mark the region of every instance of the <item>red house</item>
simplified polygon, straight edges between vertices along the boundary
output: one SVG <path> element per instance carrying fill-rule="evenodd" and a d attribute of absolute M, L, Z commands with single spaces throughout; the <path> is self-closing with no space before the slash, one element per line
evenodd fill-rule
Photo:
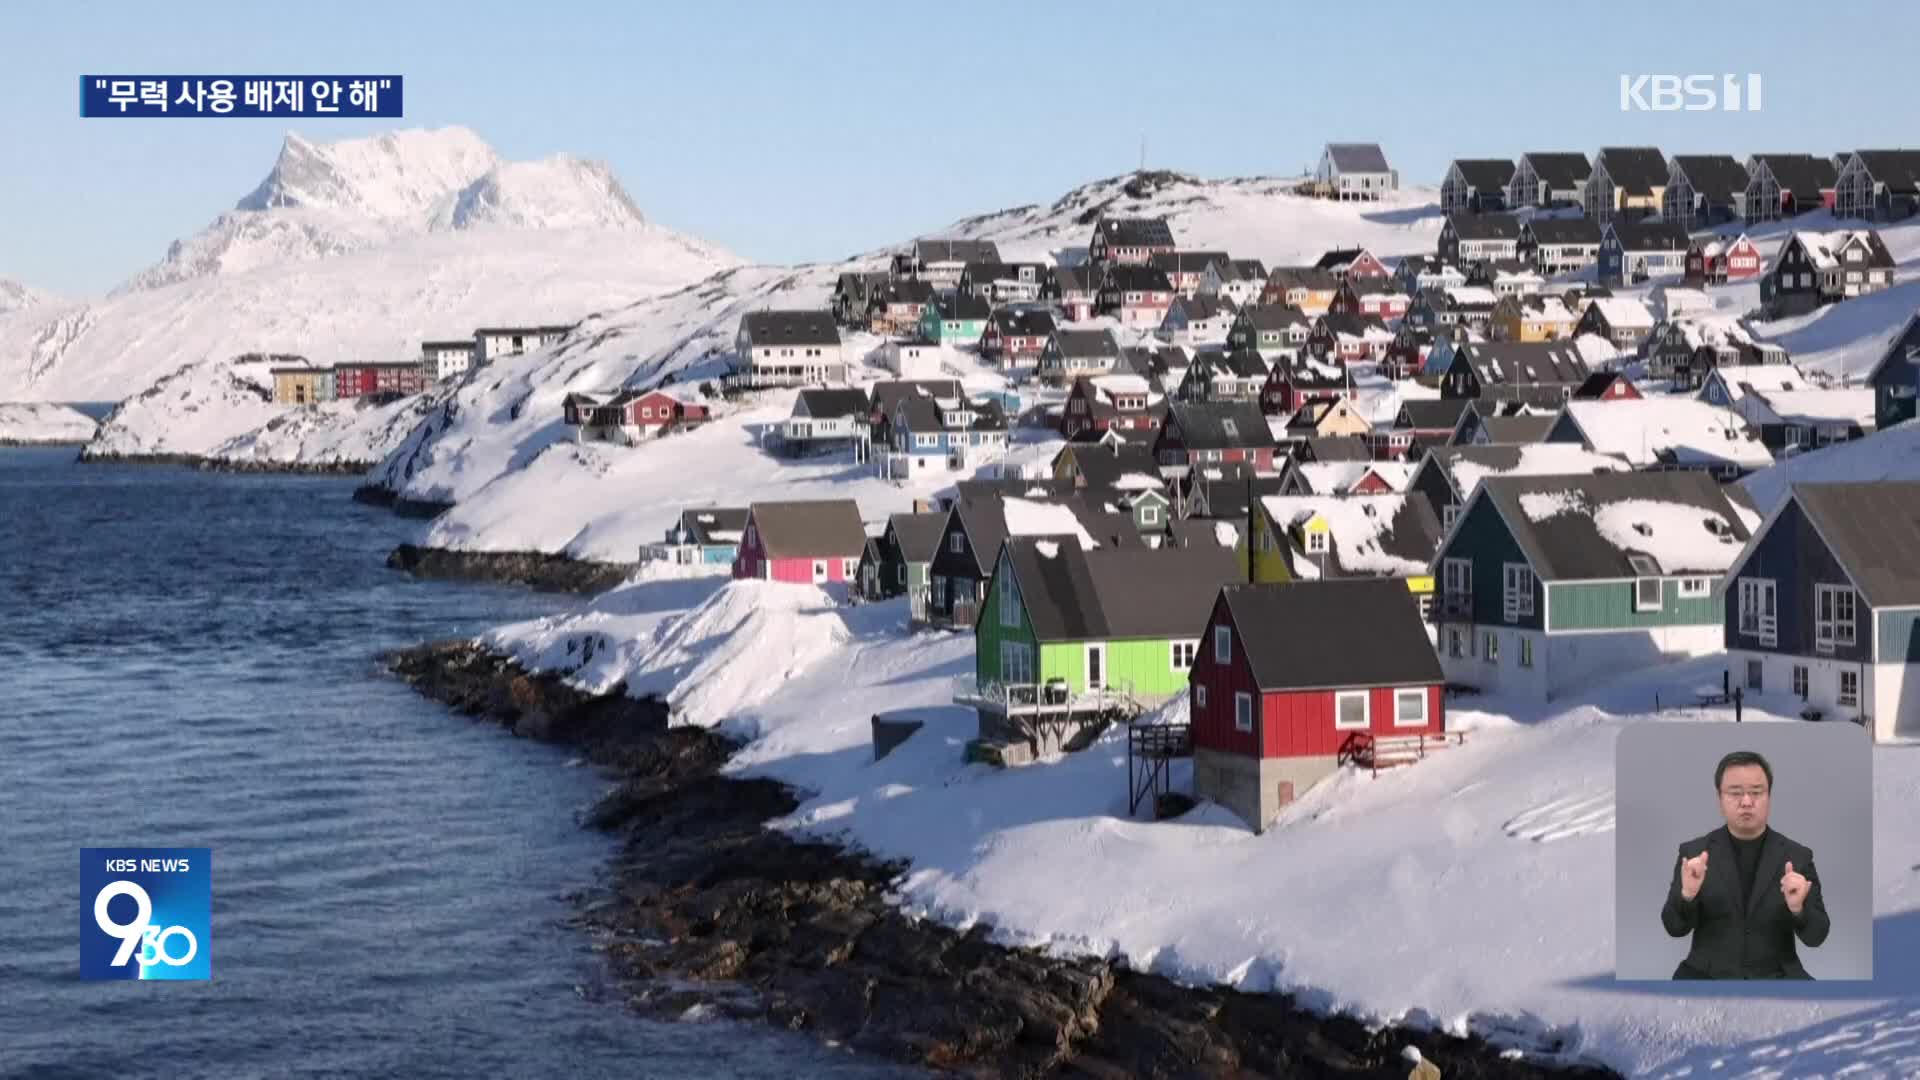
<path fill-rule="evenodd" d="M 1062 435 L 1071 440 L 1085 432 L 1114 430 L 1125 432 L 1152 430 L 1159 427 L 1166 413 L 1166 404 L 1152 390 L 1146 377 L 1132 373 L 1075 377 L 1063 407 L 1060 428 Z"/>
<path fill-rule="evenodd" d="M 344 399 L 378 395 L 404 396 L 423 392 L 430 383 L 423 365 L 416 361 L 355 362 L 338 364 L 335 368 L 337 398 Z"/>
<path fill-rule="evenodd" d="M 1572 395 L 1574 400 L 1637 400 L 1644 396 L 1631 380 L 1618 371 L 1593 372 Z"/>
<path fill-rule="evenodd" d="M 1685 258 L 1685 278 L 1692 283 L 1719 284 L 1758 277 L 1762 271 L 1762 258 L 1757 247 L 1743 234 L 1729 242 L 1716 237 L 1695 238 L 1690 245 Z"/>
<path fill-rule="evenodd" d="M 1372 767 L 1411 759 L 1446 744 L 1442 670 L 1406 581 L 1392 578 L 1310 580 L 1278 585 L 1234 585 L 1223 588 L 1215 604 L 1190 671 L 1190 729 L 1194 752 L 1194 792 L 1238 813 L 1257 831 L 1264 829 L 1284 805 L 1346 763 Z"/>
<path fill-rule="evenodd" d="M 609 400 L 580 409 L 578 402 L 573 402 L 576 413 L 584 411 L 581 439 L 645 439 L 659 434 L 671 426 L 691 427 L 710 419 L 709 406 L 694 398 L 657 388 L 646 391 L 625 391 Z"/>
<path fill-rule="evenodd" d="M 1282 356 L 1274 361 L 1260 394 L 1260 410 L 1268 416 L 1290 416 L 1311 401 L 1330 400 L 1350 395 L 1351 387 L 1344 366 L 1301 357 Z"/>
<path fill-rule="evenodd" d="M 1221 401 L 1215 402 L 1170 403 L 1167 417 L 1153 445 L 1154 456 L 1164 466 L 1172 467 L 1241 462 L 1262 476 L 1274 473 L 1277 446 L 1265 415 L 1254 401 Z"/>
<path fill-rule="evenodd" d="M 851 499 L 762 502 L 752 504 L 732 572 L 734 579 L 758 579 L 802 584 L 853 581 L 867 541 L 857 504 Z"/>
<path fill-rule="evenodd" d="M 1342 280 L 1355 277 L 1367 277 L 1388 278 L 1392 276 L 1391 272 L 1375 255 L 1363 248 L 1331 249 L 1322 255 L 1315 267 L 1333 273 Z"/>
<path fill-rule="evenodd" d="M 1328 309 L 1329 314 L 1372 316 L 1390 324 L 1404 317 L 1412 298 L 1390 279 L 1370 276 L 1349 276 L 1342 281 Z"/>

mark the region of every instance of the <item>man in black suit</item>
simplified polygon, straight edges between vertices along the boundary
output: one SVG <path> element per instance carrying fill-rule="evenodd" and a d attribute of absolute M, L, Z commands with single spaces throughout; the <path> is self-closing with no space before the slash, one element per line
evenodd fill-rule
<path fill-rule="evenodd" d="M 1715 784 L 1727 825 L 1679 845 L 1679 856 L 1661 918 L 1668 933 L 1675 938 L 1693 934 L 1689 953 L 1674 971 L 1673 979 L 1812 979 L 1797 956 L 1795 938 L 1810 948 L 1820 946 L 1831 931 L 1810 849 L 1768 828 L 1772 775 L 1770 765 L 1757 752 L 1737 751 L 1724 756 L 1715 770 Z"/>

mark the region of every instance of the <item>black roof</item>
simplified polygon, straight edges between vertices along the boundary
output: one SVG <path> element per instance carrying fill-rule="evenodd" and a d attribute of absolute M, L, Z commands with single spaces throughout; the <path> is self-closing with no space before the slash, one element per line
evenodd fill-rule
<path fill-rule="evenodd" d="M 897 513 L 890 516 L 888 527 L 894 534 L 904 559 L 911 562 L 928 562 L 936 552 L 948 517 L 946 512 L 935 511 L 916 513 Z"/>
<path fill-rule="evenodd" d="M 1654 190 L 1665 186 L 1669 173 L 1666 158 L 1657 147 L 1603 147 L 1595 160 L 1603 167 L 1615 187 L 1634 195 L 1651 195 Z"/>
<path fill-rule="evenodd" d="M 1550 188 L 1562 190 L 1579 187 L 1591 174 L 1591 164 L 1583 152 L 1531 152 L 1522 156 L 1530 164 L 1536 177 Z"/>
<path fill-rule="evenodd" d="M 801 405 L 805 407 L 807 415 L 816 418 L 855 416 L 864 416 L 869 412 L 870 404 L 867 394 L 861 390 L 846 388 L 814 388 L 802 390 L 796 400 L 795 415 L 799 414 Z"/>
<path fill-rule="evenodd" d="M 1004 431 L 1007 427 L 1006 418 L 999 404 L 991 400 L 970 401 L 964 398 L 957 398 L 954 410 L 945 409 L 931 396 L 916 395 L 903 399 L 890 415 L 908 431 L 919 433 L 942 431 Z M 972 419 L 962 427 L 947 424 L 947 416 L 950 411 L 972 413 Z"/>
<path fill-rule="evenodd" d="M 1406 420 L 1406 426 L 1414 429 L 1437 430 L 1444 429 L 1450 431 L 1456 426 L 1472 400 L 1467 398 L 1416 399 L 1404 400 L 1396 420 Z"/>
<path fill-rule="evenodd" d="M 1678 223 L 1650 217 L 1638 220 L 1616 218 L 1608 226 L 1619 240 L 1623 251 L 1686 251 L 1690 246 L 1691 238 L 1686 228 Z"/>
<path fill-rule="evenodd" d="M 1170 404 L 1168 426 L 1178 425 L 1183 445 L 1189 450 L 1215 450 L 1274 447 L 1275 443 L 1264 415 L 1256 403 L 1240 401 L 1174 404 Z"/>
<path fill-rule="evenodd" d="M 1240 317 L 1245 318 L 1255 330 L 1280 331 L 1295 326 L 1310 325 L 1310 321 L 1299 308 L 1283 303 L 1268 304 L 1251 304 L 1241 310 Z"/>
<path fill-rule="evenodd" d="M 1837 169 L 1827 156 L 1800 153 L 1761 153 L 1752 155 L 1751 161 L 1765 166 L 1781 189 L 1792 193 L 1801 207 L 1819 203 L 1823 191 L 1834 189 L 1837 181 Z"/>
<path fill-rule="evenodd" d="M 1328 249 L 1312 267 L 1320 271 L 1334 272 L 1348 265 L 1367 250 L 1361 247 Z"/>
<path fill-rule="evenodd" d="M 1730 155 L 1675 155 L 1673 164 L 1682 172 L 1697 195 L 1704 195 L 1714 204 L 1730 204 L 1734 195 L 1744 194 L 1749 178 L 1746 166 Z"/>
<path fill-rule="evenodd" d="M 897 404 L 908 397 L 923 394 L 940 397 L 962 397 L 963 390 L 958 379 L 918 379 L 914 380 L 885 380 L 874 383 L 868 391 L 869 408 L 889 416 Z"/>
<path fill-rule="evenodd" d="M 1515 170 L 1515 162 L 1509 159 L 1455 159 L 1452 163 L 1453 168 L 1458 169 L 1466 183 L 1480 190 L 1503 188 L 1508 184 Z"/>
<path fill-rule="evenodd" d="M 1175 242 L 1165 217 L 1123 218 L 1112 218 L 1102 217 L 1096 225 L 1096 234 L 1104 240 L 1107 246 L 1120 247 L 1172 247 Z"/>
<path fill-rule="evenodd" d="M 1920 546 L 1920 483 L 1905 481 L 1794 484 L 1790 492 L 1857 587 L 1874 607 L 1920 605 L 1920 564 L 1913 559 Z"/>
<path fill-rule="evenodd" d="M 1670 471 L 1488 477 L 1480 482 L 1480 496 L 1493 501 L 1538 576 L 1547 580 L 1616 580 L 1641 576 L 1629 556 L 1652 555 L 1653 548 L 1697 552 L 1698 557 L 1680 559 L 1681 565 L 1664 565 L 1655 557 L 1655 568 L 1660 574 L 1721 573 L 1751 534 L 1721 485 L 1705 471 Z M 1672 537 L 1649 537 L 1647 552 L 1620 545 L 1602 535 L 1593 513 L 1599 508 L 1626 503 L 1665 503 L 1696 509 L 1722 522 L 1720 535 L 1671 514 L 1650 514 L 1635 525 L 1657 530 L 1683 530 Z M 1537 521 L 1526 512 L 1530 505 L 1539 513 L 1543 504 L 1527 497 L 1544 496 L 1544 505 L 1554 510 Z"/>
<path fill-rule="evenodd" d="M 1860 150 L 1855 152 L 1875 182 L 1886 185 L 1892 194 L 1911 195 L 1920 193 L 1920 150 L 1889 149 L 1885 150 Z"/>
<path fill-rule="evenodd" d="M 1054 334 L 1056 326 L 1052 313 L 1044 308 L 1016 308 L 1003 306 L 993 310 L 989 319 L 1005 336 L 1044 337 Z"/>
<path fill-rule="evenodd" d="M 1479 381 L 1486 386 L 1521 386 L 1551 384 L 1581 384 L 1591 372 L 1578 348 L 1566 342 L 1470 342 L 1462 344 L 1457 355 L 1469 363 Z"/>
<path fill-rule="evenodd" d="M 1489 444 L 1515 446 L 1542 442 L 1558 417 L 1551 415 L 1484 416 L 1480 422 L 1480 430 L 1486 434 Z"/>
<path fill-rule="evenodd" d="M 1392 171 L 1383 150 L 1378 143 L 1327 143 L 1326 152 L 1332 157 L 1335 168 L 1344 173 L 1382 173 Z"/>
<path fill-rule="evenodd" d="M 1102 288 L 1122 291 L 1165 292 L 1172 291 L 1173 287 L 1166 273 L 1158 267 L 1134 264 L 1113 264 L 1108 267 L 1103 277 Z"/>
<path fill-rule="evenodd" d="M 1316 462 L 1369 461 L 1374 458 L 1364 440 L 1357 436 L 1349 435 L 1309 436 L 1304 439 L 1302 460 Z"/>
<path fill-rule="evenodd" d="M 1467 240 L 1498 240 L 1519 239 L 1521 222 L 1515 215 L 1508 213 L 1478 213 L 1456 212 L 1449 215 L 1447 221 L 1459 238 Z"/>
<path fill-rule="evenodd" d="M 1123 443 L 1119 445 L 1101 444 L 1080 445 L 1062 449 L 1061 456 L 1070 452 L 1087 490 L 1104 491 L 1113 490 L 1121 476 L 1139 474 L 1156 480 L 1160 479 L 1159 465 L 1148 445 L 1138 443 Z"/>
<path fill-rule="evenodd" d="M 1290 384 L 1297 390 L 1321 390 L 1345 388 L 1348 384 L 1347 372 L 1344 365 L 1331 362 L 1316 362 L 1305 356 L 1281 354 L 1269 370 L 1277 373 L 1282 380 Z"/>
<path fill-rule="evenodd" d="M 1103 544 L 1106 538 L 1099 535 L 1099 508 L 1085 496 L 1073 491 L 1070 484 L 1050 479 L 1017 481 L 1012 484 L 963 482 L 957 485 L 959 496 L 952 507 L 969 539 L 967 551 L 982 574 L 990 573 L 1001 546 L 1013 534 L 1006 517 L 1006 501 L 1012 499 L 1066 507 L 1089 534 Z M 994 490 L 1011 485 L 1015 490 Z"/>
<path fill-rule="evenodd" d="M 1616 382 L 1627 381 L 1623 373 L 1616 371 L 1599 371 L 1591 374 L 1574 393 L 1574 399 L 1595 399 L 1603 397 L 1607 391 L 1611 389 Z M 1599 315 L 1604 321 L 1604 312 L 1600 311 Z"/>
<path fill-rule="evenodd" d="M 1052 340 L 1061 356 L 1105 356 L 1118 357 L 1120 353 L 1119 343 L 1110 330 L 1105 328 L 1091 329 L 1071 329 L 1061 328 L 1054 331 Z"/>
<path fill-rule="evenodd" d="M 1201 273 L 1213 262 L 1231 263 L 1228 253 L 1221 251 L 1178 250 L 1170 252 L 1156 252 L 1150 258 L 1149 265 L 1168 273 Z"/>
<path fill-rule="evenodd" d="M 1526 223 L 1527 228 L 1538 243 L 1555 245 L 1582 244 L 1600 244 L 1601 232 L 1599 224 L 1591 218 L 1581 217 L 1536 217 Z"/>
<path fill-rule="evenodd" d="M 743 315 L 742 323 L 754 345 L 839 345 L 840 339 L 832 311 L 824 309 L 754 310 Z"/>
<path fill-rule="evenodd" d="M 1446 680 L 1413 596 L 1403 580 L 1354 578 L 1269 585 L 1229 585 L 1221 592 L 1250 664 L 1254 680 L 1262 691 L 1435 685 Z"/>
<path fill-rule="evenodd" d="M 702 507 L 683 509 L 680 518 L 680 528 L 698 543 L 713 543 L 713 534 L 719 532 L 740 533 L 744 530 L 749 510 L 744 507 Z"/>
<path fill-rule="evenodd" d="M 1175 638 L 1198 638 L 1204 630 L 1218 588 L 1242 576 L 1235 550 L 1215 545 L 1152 548 L 1102 546 L 1088 551 L 1073 537 L 1011 538 L 1005 548 L 1037 641 Z"/>
<path fill-rule="evenodd" d="M 1282 291 L 1293 288 L 1302 288 L 1312 291 L 1331 291 L 1337 288 L 1340 279 L 1331 271 L 1318 266 L 1282 266 L 1269 269 L 1266 289 L 1276 291 Z M 1341 252 L 1330 252 L 1325 258 L 1342 254 Z"/>
<path fill-rule="evenodd" d="M 989 300 L 974 293 L 957 291 L 951 294 L 934 298 L 932 303 L 941 318 L 958 320 L 987 319 L 991 313 L 992 306 Z"/>
<path fill-rule="evenodd" d="M 988 240 L 975 240 L 940 238 L 915 240 L 913 255 L 920 262 L 960 262 L 964 263 L 983 262 L 996 263 L 1001 261 L 996 242 Z"/>

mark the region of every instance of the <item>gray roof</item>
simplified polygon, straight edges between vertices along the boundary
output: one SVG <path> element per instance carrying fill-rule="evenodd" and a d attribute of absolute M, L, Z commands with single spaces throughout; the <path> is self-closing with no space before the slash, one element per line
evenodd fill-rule
<path fill-rule="evenodd" d="M 1650 195 L 1654 189 L 1664 187 L 1669 174 L 1666 158 L 1657 147 L 1606 147 L 1601 149 L 1597 158 L 1615 187 L 1635 195 Z"/>
<path fill-rule="evenodd" d="M 1360 461 L 1372 461 L 1372 455 L 1363 440 L 1357 436 L 1345 435 L 1330 436 L 1310 436 L 1305 439 L 1305 459 L 1315 462 Z"/>
<path fill-rule="evenodd" d="M 1902 481 L 1795 484 L 1790 492 L 1870 605 L 1877 607 L 1920 605 L 1920 563 L 1913 558 L 1920 549 L 1920 482 Z"/>
<path fill-rule="evenodd" d="M 1294 326 L 1310 325 L 1310 321 L 1301 310 L 1289 304 L 1277 303 L 1273 304 L 1254 304 L 1242 309 L 1242 314 L 1255 329 L 1271 331 L 1284 330 Z"/>
<path fill-rule="evenodd" d="M 1318 390 L 1344 388 L 1348 385 L 1344 364 L 1312 363 L 1305 357 L 1282 354 L 1273 364 L 1268 373 L 1277 373 L 1281 380 L 1292 385 L 1297 390 Z"/>
<path fill-rule="evenodd" d="M 1825 156 L 1800 153 L 1757 153 L 1750 158 L 1757 163 L 1763 164 L 1782 190 L 1791 192 L 1801 207 L 1818 203 L 1823 191 L 1834 189 L 1837 181 L 1837 170 L 1830 159 Z"/>
<path fill-rule="evenodd" d="M 1469 240 L 1506 240 L 1519 239 L 1521 222 L 1515 215 L 1508 213 L 1477 213 L 1457 212 L 1449 215 L 1447 220 L 1459 238 Z"/>
<path fill-rule="evenodd" d="M 1583 152 L 1531 152 L 1522 156 L 1530 164 L 1536 177 L 1553 189 L 1564 190 L 1578 187 L 1591 175 L 1591 163 Z"/>
<path fill-rule="evenodd" d="M 1171 252 L 1157 252 L 1152 255 L 1149 264 L 1169 274 L 1178 273 L 1202 273 L 1209 264 L 1217 261 L 1230 264 L 1231 260 L 1225 251 L 1176 250 Z"/>
<path fill-rule="evenodd" d="M 1465 359 L 1483 386 L 1522 386 L 1552 384 L 1580 384 L 1591 374 L 1579 349 L 1564 341 L 1543 342 L 1469 342 L 1461 345 L 1455 357 Z"/>
<path fill-rule="evenodd" d="M 1172 247 L 1175 242 L 1165 217 L 1127 218 L 1102 218 L 1096 225 L 1096 234 L 1102 237 L 1108 246 L 1125 247 Z"/>
<path fill-rule="evenodd" d="M 1686 228 L 1678 223 L 1655 218 L 1636 220 L 1616 218 L 1608 226 L 1620 243 L 1622 251 L 1686 251 L 1690 246 L 1691 238 Z"/>
<path fill-rule="evenodd" d="M 1404 399 L 1396 419 L 1404 418 L 1410 428 L 1428 430 L 1453 430 L 1472 401 L 1466 398 L 1452 399 Z"/>
<path fill-rule="evenodd" d="M 1238 558 L 1232 549 L 1218 546 L 1082 548 L 1076 538 L 1010 538 L 1005 548 L 1037 640 L 1048 641 L 1177 638 L 1200 637 L 1220 587 L 1242 577 Z"/>
<path fill-rule="evenodd" d="M 1300 582 L 1276 585 L 1229 585 L 1222 592 L 1258 687 L 1261 691 L 1434 685 L 1446 680 L 1414 599 L 1403 580 L 1359 578 Z"/>
<path fill-rule="evenodd" d="M 871 408 L 867 393 L 857 389 L 831 388 L 803 389 L 796 399 L 792 415 L 800 416 L 804 407 L 804 415 L 815 418 L 865 417 Z"/>
<path fill-rule="evenodd" d="M 1484 432 L 1492 445 L 1507 446 L 1517 446 L 1542 442 L 1558 417 L 1551 415 L 1484 416 L 1480 422 L 1480 430 Z"/>
<path fill-rule="evenodd" d="M 885 380 L 874 383 L 870 388 L 868 395 L 871 409 L 890 416 L 895 406 L 907 398 L 923 394 L 936 397 L 960 397 L 965 393 L 958 379 L 919 379 L 915 380 Z"/>
<path fill-rule="evenodd" d="M 751 506 L 751 516 L 759 534 L 761 545 L 770 558 L 858 557 L 864 549 L 867 538 L 857 503 L 849 498 L 828 500 L 756 502 Z"/>
<path fill-rule="evenodd" d="M 1171 291 L 1173 287 L 1167 273 L 1155 266 L 1132 264 L 1115 264 L 1108 266 L 1102 278 L 1101 285 L 1102 290 L 1161 292 Z"/>
<path fill-rule="evenodd" d="M 971 292 L 956 292 L 949 295 L 934 298 L 931 302 L 940 317 L 945 319 L 966 320 L 985 320 L 991 313 L 993 307 L 987 299 Z"/>
<path fill-rule="evenodd" d="M 753 310 L 742 316 L 742 324 L 754 345 L 839 345 L 840 339 L 832 312 L 826 309 Z"/>
<path fill-rule="evenodd" d="M 1712 204 L 1730 204 L 1734 195 L 1744 194 L 1749 178 L 1746 167 L 1731 155 L 1676 155 L 1672 163 L 1682 172 L 1697 195 L 1705 195 Z"/>
<path fill-rule="evenodd" d="M 1292 288 L 1303 288 L 1316 291 L 1330 291 L 1338 287 L 1339 278 L 1330 270 L 1315 266 L 1283 266 L 1270 269 L 1266 285 L 1269 290 L 1283 291 Z"/>
<path fill-rule="evenodd" d="M 1559 218 L 1535 217 L 1525 224 L 1538 243 L 1556 245 L 1582 244 L 1599 245 L 1601 238 L 1600 224 L 1590 218 L 1582 216 Z"/>
<path fill-rule="evenodd" d="M 1887 150 L 1860 150 L 1855 152 L 1874 181 L 1885 185 L 1894 194 L 1912 195 L 1920 192 L 1920 150 L 1891 149 Z"/>
<path fill-rule="evenodd" d="M 1045 337 L 1055 332 L 1055 323 L 1051 312 L 1041 308 L 1023 308 L 1002 307 L 992 310 L 990 321 L 1003 335 L 1025 337 Z"/>
<path fill-rule="evenodd" d="M 1334 166 L 1342 173 L 1385 173 L 1391 170 L 1382 148 L 1376 143 L 1327 143 L 1326 150 L 1333 160 Z"/>
<path fill-rule="evenodd" d="M 1075 356 L 1118 357 L 1120 353 L 1120 344 L 1109 329 L 1074 330 L 1061 328 L 1054 331 L 1053 340 L 1061 356 Z"/>
<path fill-rule="evenodd" d="M 1720 484 L 1699 470 L 1584 474 L 1580 475 L 1491 476 L 1481 481 L 1479 496 L 1493 501 L 1539 577 L 1548 580 L 1626 579 L 1639 576 L 1628 555 L 1641 553 L 1614 544 L 1601 534 L 1590 509 L 1634 500 L 1677 504 L 1709 512 L 1726 524 L 1723 537 L 1701 530 L 1700 551 L 1713 552 L 1713 545 L 1734 545 L 1725 558 L 1702 558 L 1699 565 L 1657 566 L 1661 574 L 1720 573 L 1751 534 Z M 1536 522 L 1523 509 L 1524 496 L 1573 494 L 1587 509 L 1556 513 Z"/>
<path fill-rule="evenodd" d="M 1178 425 L 1183 445 L 1187 450 L 1217 450 L 1247 448 L 1269 448 L 1274 446 L 1272 433 L 1258 405 L 1252 402 L 1231 401 L 1199 403 L 1173 403 L 1169 410 L 1168 426 Z"/>
<path fill-rule="evenodd" d="M 1147 445 L 1136 443 L 1123 443 L 1116 446 L 1105 444 L 1078 445 L 1071 447 L 1073 461 L 1085 480 L 1087 490 L 1111 490 L 1121 476 L 1133 473 L 1158 479 L 1160 475 L 1158 462 Z M 1061 454 L 1068 453 L 1064 447 Z"/>
<path fill-rule="evenodd" d="M 1468 184 L 1482 191 L 1490 189 L 1503 189 L 1511 179 L 1516 167 L 1514 161 L 1507 159 L 1457 159 L 1452 162 L 1452 168 L 1457 168 Z"/>
<path fill-rule="evenodd" d="M 948 516 L 946 512 L 897 513 L 890 516 L 888 526 L 893 533 L 905 560 L 911 562 L 929 562 L 937 550 Z"/>
<path fill-rule="evenodd" d="M 744 530 L 749 510 L 744 507 L 706 507 L 683 509 L 679 522 L 682 530 L 699 543 L 713 543 L 712 534 L 719 532 L 730 532 L 738 534 Z M 722 541 L 729 543 L 736 541 Z"/>
<path fill-rule="evenodd" d="M 1007 429 L 1007 420 L 999 404 L 991 400 L 969 401 L 962 399 L 959 410 L 973 414 L 973 420 L 964 427 L 948 426 L 946 413 L 931 396 L 915 395 L 904 398 L 889 415 L 908 431 L 919 433 L 943 431 L 1003 431 Z"/>
<path fill-rule="evenodd" d="M 913 254 L 919 262 L 1001 262 L 996 242 L 988 240 L 972 240 L 936 238 L 916 240 Z"/>

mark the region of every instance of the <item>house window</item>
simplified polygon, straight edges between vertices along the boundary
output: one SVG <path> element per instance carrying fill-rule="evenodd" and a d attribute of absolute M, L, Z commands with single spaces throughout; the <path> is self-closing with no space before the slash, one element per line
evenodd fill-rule
<path fill-rule="evenodd" d="M 1808 698 L 1808 688 L 1809 678 L 1807 666 L 1797 664 L 1792 666 L 1791 675 L 1791 687 L 1793 694 L 1804 701 Z"/>
<path fill-rule="evenodd" d="M 1498 665 L 1498 648 L 1499 640 L 1497 635 L 1490 631 L 1484 634 L 1483 651 L 1483 659 L 1488 663 Z"/>
<path fill-rule="evenodd" d="M 1451 530 L 1459 518 L 1461 508 L 1458 504 L 1446 506 L 1443 511 L 1444 530 Z"/>
<path fill-rule="evenodd" d="M 1205 684 L 1196 683 L 1194 686 L 1194 707 L 1199 710 L 1205 710 L 1207 703 L 1207 693 Z"/>
<path fill-rule="evenodd" d="M 1335 698 L 1336 707 L 1335 720 L 1335 729 L 1365 729 L 1370 726 L 1369 711 L 1369 694 L 1365 691 L 1346 691 L 1336 693 Z"/>
<path fill-rule="evenodd" d="M 1503 567 L 1503 614 L 1506 622 L 1516 622 L 1519 618 L 1533 615 L 1534 576 L 1529 566 L 1525 564 L 1505 563 Z"/>
<path fill-rule="evenodd" d="M 1738 630 L 1742 636 L 1758 638 L 1763 645 L 1775 645 L 1777 637 L 1776 583 L 1770 579 L 1741 578 L 1739 582 L 1738 595 Z"/>
<path fill-rule="evenodd" d="M 898 584 L 903 587 L 907 585 L 908 581 L 908 571 L 905 562 L 896 566 Z"/>
<path fill-rule="evenodd" d="M 1003 684 L 1014 685 L 1030 684 L 1034 682 L 1034 677 L 1031 648 L 1025 643 L 1003 642 L 1001 646 L 1001 680 Z"/>
<path fill-rule="evenodd" d="M 1175 670 L 1186 670 L 1191 668 L 1197 655 L 1198 640 L 1188 640 L 1184 641 L 1176 640 L 1171 643 L 1171 667 Z"/>
<path fill-rule="evenodd" d="M 1425 727 L 1428 723 L 1428 695 L 1424 689 L 1401 689 L 1395 691 L 1395 725 L 1399 727 Z"/>
<path fill-rule="evenodd" d="M 1237 731 L 1244 732 L 1251 732 L 1253 728 L 1253 714 L 1251 693 L 1246 692 L 1235 692 L 1235 726 Z"/>
<path fill-rule="evenodd" d="M 963 554 L 965 550 L 965 543 L 964 534 L 956 532 L 950 535 L 949 541 L 950 551 L 955 554 Z"/>
<path fill-rule="evenodd" d="M 1141 524 L 1150 526 L 1159 524 L 1160 516 L 1160 509 L 1156 506 L 1149 505 L 1141 507 L 1140 514 Z"/>
<path fill-rule="evenodd" d="M 1457 628 L 1449 628 L 1449 655 L 1455 658 L 1463 657 L 1464 653 L 1461 631 Z"/>
<path fill-rule="evenodd" d="M 828 581 L 828 563 L 824 560 L 815 560 L 812 565 L 812 573 L 813 581 L 817 583 Z"/>
<path fill-rule="evenodd" d="M 1472 564 L 1469 559 L 1459 558 L 1446 558 L 1443 563 L 1443 589 L 1447 594 L 1466 596 L 1472 593 Z"/>
<path fill-rule="evenodd" d="M 852 558 L 843 558 L 842 563 L 843 577 L 850 578 L 854 576 L 856 572 L 859 560 Z"/>
<path fill-rule="evenodd" d="M 1214 654 L 1216 663 L 1227 664 L 1231 662 L 1232 649 L 1231 640 L 1232 636 L 1230 627 L 1222 626 L 1214 628 Z"/>
<path fill-rule="evenodd" d="M 1754 691 L 1763 691 L 1763 663 L 1757 659 L 1749 659 L 1747 662 L 1746 683 L 1747 688 Z"/>
<path fill-rule="evenodd" d="M 1662 606 L 1662 583 L 1660 578 L 1654 577 L 1637 578 L 1634 584 L 1634 610 L 1638 612 L 1659 611 Z"/>
<path fill-rule="evenodd" d="M 1021 626 L 1023 610 L 1017 584 L 1011 573 L 1003 575 L 999 596 L 1000 620 L 1003 627 L 1010 629 L 1017 629 Z"/>
<path fill-rule="evenodd" d="M 1323 554 L 1327 552 L 1329 534 L 1323 530 L 1308 530 L 1305 535 L 1305 543 L 1306 551 L 1310 554 Z"/>
<path fill-rule="evenodd" d="M 1533 668 L 1533 642 L 1531 638 L 1523 635 L 1519 639 L 1519 655 L 1518 660 L 1520 668 Z"/>
<path fill-rule="evenodd" d="M 1838 702 L 1839 706 L 1858 707 L 1859 701 L 1859 672 L 1842 670 L 1839 674 L 1839 689 Z"/>
<path fill-rule="evenodd" d="M 1710 583 L 1708 578 L 1681 578 L 1678 583 L 1678 594 L 1680 598 L 1702 598 L 1708 596 L 1710 591 Z"/>
<path fill-rule="evenodd" d="M 1855 644 L 1855 593 L 1847 586 L 1816 585 L 1816 648 L 1823 652 L 1833 652 L 1836 646 L 1851 646 Z"/>

